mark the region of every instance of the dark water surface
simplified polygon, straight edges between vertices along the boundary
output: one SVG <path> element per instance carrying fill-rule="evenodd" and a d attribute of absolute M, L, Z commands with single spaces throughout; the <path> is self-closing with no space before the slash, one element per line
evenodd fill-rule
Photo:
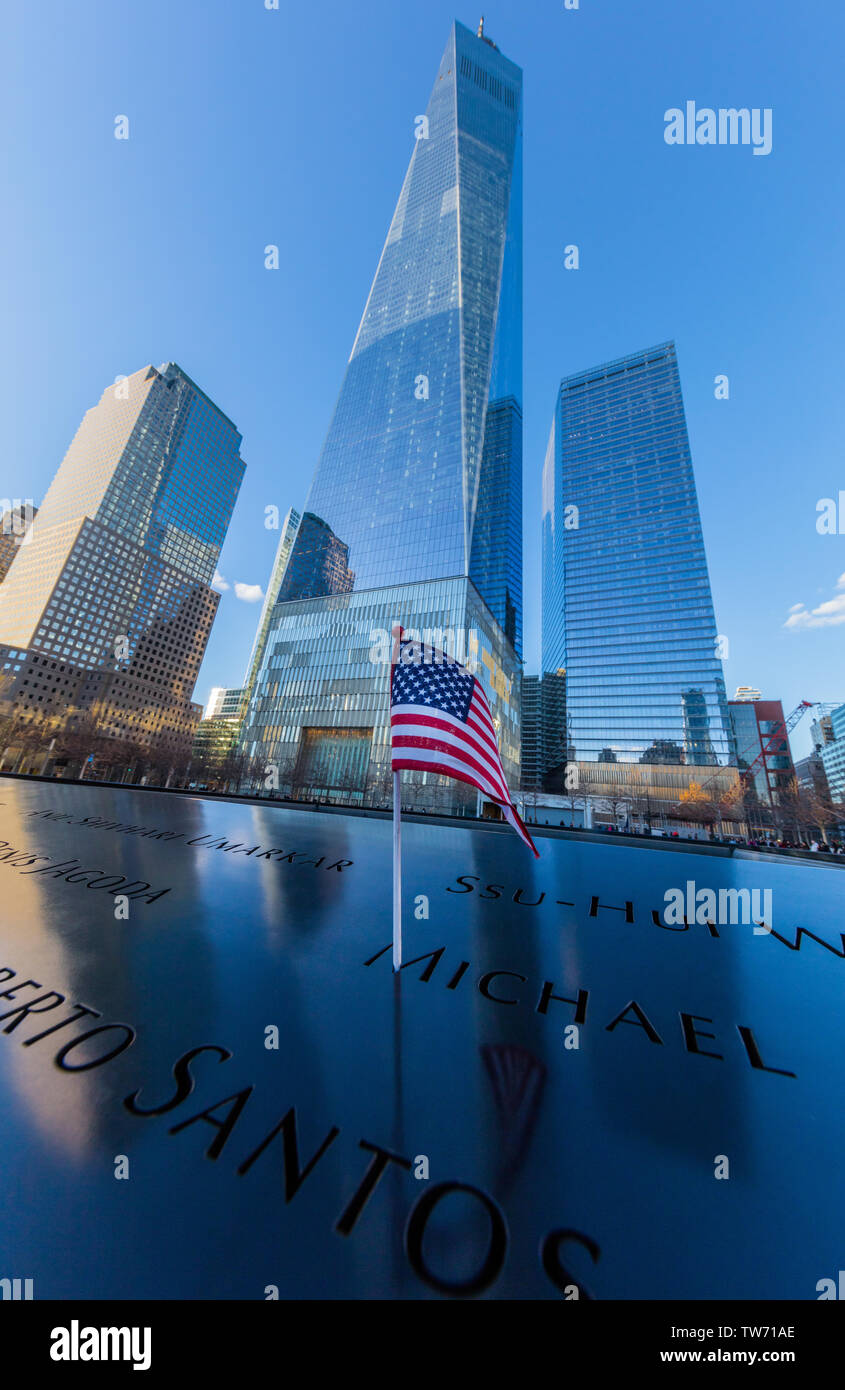
<path fill-rule="evenodd" d="M 261 1298 L 274 1285 L 280 1297 L 433 1298 L 465 1285 L 488 1298 L 557 1298 L 575 1280 L 595 1298 L 817 1298 L 816 1283 L 845 1264 L 842 999 L 845 874 L 832 867 L 543 838 L 536 864 L 511 831 L 414 823 L 404 825 L 405 958 L 425 957 L 392 977 L 390 943 L 391 831 L 389 821 L 90 786 L 54 785 L 0 779 L 0 1048 L 0 1277 L 34 1278 L 35 1298 Z M 772 933 L 741 924 L 660 926 L 666 889 L 768 889 Z M 128 910 L 115 896 L 126 879 Z"/>

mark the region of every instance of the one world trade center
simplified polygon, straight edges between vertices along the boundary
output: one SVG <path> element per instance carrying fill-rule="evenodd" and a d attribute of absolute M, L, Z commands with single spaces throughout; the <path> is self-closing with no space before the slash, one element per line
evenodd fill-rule
<path fill-rule="evenodd" d="M 454 23 L 424 116 L 408 116 L 412 153 L 270 621 L 262 659 L 242 728 L 243 752 L 279 767 L 281 791 L 377 805 L 389 787 L 388 635 L 394 621 L 473 666 L 490 698 L 506 773 L 518 779 L 522 584 L 521 522 L 522 422 L 521 72 L 487 37 Z M 411 804 L 456 811 L 468 803 L 466 789 L 421 772 L 406 793 Z"/>

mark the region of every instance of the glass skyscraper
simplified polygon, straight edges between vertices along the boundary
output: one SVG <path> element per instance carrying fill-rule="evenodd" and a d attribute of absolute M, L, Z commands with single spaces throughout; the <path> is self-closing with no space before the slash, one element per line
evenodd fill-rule
<path fill-rule="evenodd" d="M 244 682 L 243 692 L 247 700 L 252 690 L 263 660 L 272 614 L 286 574 L 291 552 L 302 518 L 294 508 L 289 508 L 283 524 L 271 574 L 262 607 Z"/>
<path fill-rule="evenodd" d="M 0 584 L 4 580 L 18 552 L 20 545 L 25 544 L 29 535 L 31 526 L 38 509 L 33 504 L 17 502 L 2 510 L 0 517 Z"/>
<path fill-rule="evenodd" d="M 845 804 L 845 703 L 832 710 L 830 717 L 830 728 L 831 738 L 821 746 L 820 754 L 829 790 L 831 800 L 838 805 Z"/>
<path fill-rule="evenodd" d="M 541 677 L 533 675 L 523 676 L 521 686 L 521 784 L 523 790 L 538 791 L 544 788 L 546 775 L 565 761 L 567 755 L 566 740 L 566 684 L 564 675 L 550 672 Z"/>
<path fill-rule="evenodd" d="M 565 670 L 569 738 L 577 762 L 684 763 L 697 766 L 734 763 L 725 688 L 674 344 L 666 343 L 562 380 L 545 461 L 543 492 L 543 670 Z"/>
<path fill-rule="evenodd" d="M 362 797 L 381 787 L 389 764 L 387 672 L 375 634 L 398 622 L 457 655 L 476 660 L 493 708 L 506 768 L 518 774 L 521 619 L 521 71 L 488 40 L 454 24 L 424 117 L 416 120 L 412 154 L 270 623 L 263 657 L 244 725 L 244 750 L 295 772 L 306 790 Z M 438 780 L 420 773 L 416 800 L 424 802 Z"/>
<path fill-rule="evenodd" d="M 148 366 L 106 388 L 99 403 L 87 412 L 0 589 L 0 645 L 18 653 L 14 687 L 7 695 L 21 716 L 58 722 L 69 710 L 92 712 L 101 733 L 163 748 L 175 758 L 188 749 L 201 710 L 190 701 L 220 596 L 210 586 L 244 472 L 238 429 L 175 363 Z"/>

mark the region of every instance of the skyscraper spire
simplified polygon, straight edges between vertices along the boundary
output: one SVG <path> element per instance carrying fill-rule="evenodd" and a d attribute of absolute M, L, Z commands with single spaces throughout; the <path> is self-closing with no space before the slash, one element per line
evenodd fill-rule
<path fill-rule="evenodd" d="M 498 51 L 497 45 L 488 37 L 484 34 L 484 16 L 482 15 L 479 22 L 477 33 L 477 37 L 483 41 L 496 51 Z"/>

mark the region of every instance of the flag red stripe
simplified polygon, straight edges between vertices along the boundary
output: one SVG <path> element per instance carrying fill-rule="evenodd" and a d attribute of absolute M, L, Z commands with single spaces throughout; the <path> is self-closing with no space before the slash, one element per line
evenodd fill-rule
<path fill-rule="evenodd" d="M 439 757 L 447 757 L 454 761 L 456 767 L 466 766 L 484 779 L 487 785 L 496 796 L 508 799 L 508 791 L 503 779 L 490 770 L 484 763 L 472 757 L 463 750 L 444 740 L 434 737 L 422 737 L 409 738 L 401 737 L 394 742 L 394 763 L 396 757 L 403 757 L 412 749 L 435 753 Z"/>
<path fill-rule="evenodd" d="M 474 711 L 470 710 L 470 714 L 465 726 L 473 731 L 477 736 L 481 740 L 490 748 L 491 752 L 497 759 L 499 758 L 498 747 L 495 737 L 491 737 L 487 731 L 485 726 L 475 721 L 472 717 Z"/>
<path fill-rule="evenodd" d="M 401 705 L 393 705 L 391 712 L 391 725 L 395 724 L 401 717 L 410 716 L 415 719 L 419 716 L 436 718 L 461 737 L 468 737 L 470 732 L 476 737 L 485 754 L 503 776 L 497 742 L 489 737 L 485 730 L 475 723 L 469 723 L 438 707 L 435 712 L 430 706 L 408 703 Z"/>
<path fill-rule="evenodd" d="M 502 809 L 506 817 L 523 840 L 537 858 L 541 857 L 518 813 L 512 804 L 502 805 Z"/>
<path fill-rule="evenodd" d="M 456 761 L 458 765 L 471 769 L 478 775 L 486 779 L 489 786 L 494 789 L 497 796 L 508 799 L 507 790 L 502 779 L 491 773 L 491 771 L 464 749 L 456 747 L 445 740 L 434 737 L 409 737 L 401 735 L 393 739 L 393 749 L 401 751 L 411 749 L 424 750 L 448 756 Z M 395 755 L 392 760 L 394 771 L 397 766 Z"/>
<path fill-rule="evenodd" d="M 483 785 L 469 773 L 457 772 L 444 764 L 412 759 L 403 759 L 399 770 L 405 769 L 437 772 L 448 777 L 474 786 L 501 807 L 507 819 L 536 857 L 540 857 L 536 847 L 512 804 L 508 801 L 492 795 L 489 788 Z"/>
<path fill-rule="evenodd" d="M 472 700 L 483 707 L 492 721 L 492 715 L 489 702 L 482 684 L 478 678 L 475 678 L 473 689 Z"/>
<path fill-rule="evenodd" d="M 393 770 L 398 770 L 397 763 L 401 766 L 406 757 L 417 755 L 422 760 L 430 763 L 448 761 L 455 774 L 459 773 L 462 769 L 466 769 L 483 781 L 485 793 L 499 800 L 502 796 L 502 784 L 499 779 L 494 779 L 480 766 L 473 767 L 467 758 L 451 749 L 439 748 L 428 749 L 415 740 L 407 748 L 397 749 L 392 758 Z M 505 788 L 505 799 L 509 799 Z"/>
<path fill-rule="evenodd" d="M 418 728 L 421 732 L 418 736 L 424 739 L 436 738 L 437 734 L 427 733 L 429 729 L 437 730 L 443 734 L 447 742 L 452 741 L 448 751 L 460 751 L 462 747 L 470 747 L 478 758 L 483 760 L 487 774 L 502 782 L 503 790 L 507 794 L 503 770 L 497 753 L 492 754 L 489 748 L 479 743 L 463 728 L 447 723 L 434 714 L 403 714 L 392 717 L 392 728 L 400 732 L 405 740 L 412 736 L 412 731 Z M 392 742 L 396 747 L 396 739 L 394 735 Z"/>
<path fill-rule="evenodd" d="M 406 769 L 436 772 L 451 778 L 474 786 L 485 795 L 498 804 L 501 798 L 492 794 L 489 787 L 482 785 L 475 777 L 468 773 L 463 773 L 441 764 L 403 759 L 399 768 L 394 765 L 394 770 L 402 770 Z"/>
<path fill-rule="evenodd" d="M 390 705 L 392 771 L 415 770 L 435 773 L 474 787 L 501 808 L 505 817 L 523 841 L 539 859 L 539 854 L 511 800 L 499 751 L 496 728 L 487 696 L 478 677 L 474 677 L 466 718 L 462 720 L 439 706 L 439 700 L 450 701 L 440 693 L 449 689 L 449 682 L 433 681 L 428 690 L 429 705 L 414 697 L 401 705 Z M 391 697 L 393 692 L 396 663 L 391 664 Z M 412 681 L 406 688 L 420 694 L 420 685 Z M 435 651 L 435 660 L 443 656 Z M 435 650 L 422 647 L 423 652 Z"/>
<path fill-rule="evenodd" d="M 467 716 L 467 721 L 483 735 L 492 745 L 496 750 L 496 756 L 499 752 L 499 740 L 496 736 L 496 727 L 493 723 L 492 715 L 489 711 L 489 705 L 484 705 L 473 698 Z"/>
<path fill-rule="evenodd" d="M 473 702 L 469 708 L 467 723 L 478 732 L 479 736 L 484 738 L 498 754 L 498 741 L 496 731 L 489 717 L 484 714 L 483 709 Z"/>
<path fill-rule="evenodd" d="M 497 738 L 495 734 L 495 730 L 491 733 L 489 725 L 477 716 L 475 708 L 471 706 L 468 713 L 467 726 L 475 731 L 479 738 L 487 744 L 495 754 L 498 759 L 499 755 Z"/>
<path fill-rule="evenodd" d="M 477 680 L 476 681 L 470 705 L 470 712 L 484 724 L 492 738 L 496 738 L 496 733 L 489 704 Z"/>

